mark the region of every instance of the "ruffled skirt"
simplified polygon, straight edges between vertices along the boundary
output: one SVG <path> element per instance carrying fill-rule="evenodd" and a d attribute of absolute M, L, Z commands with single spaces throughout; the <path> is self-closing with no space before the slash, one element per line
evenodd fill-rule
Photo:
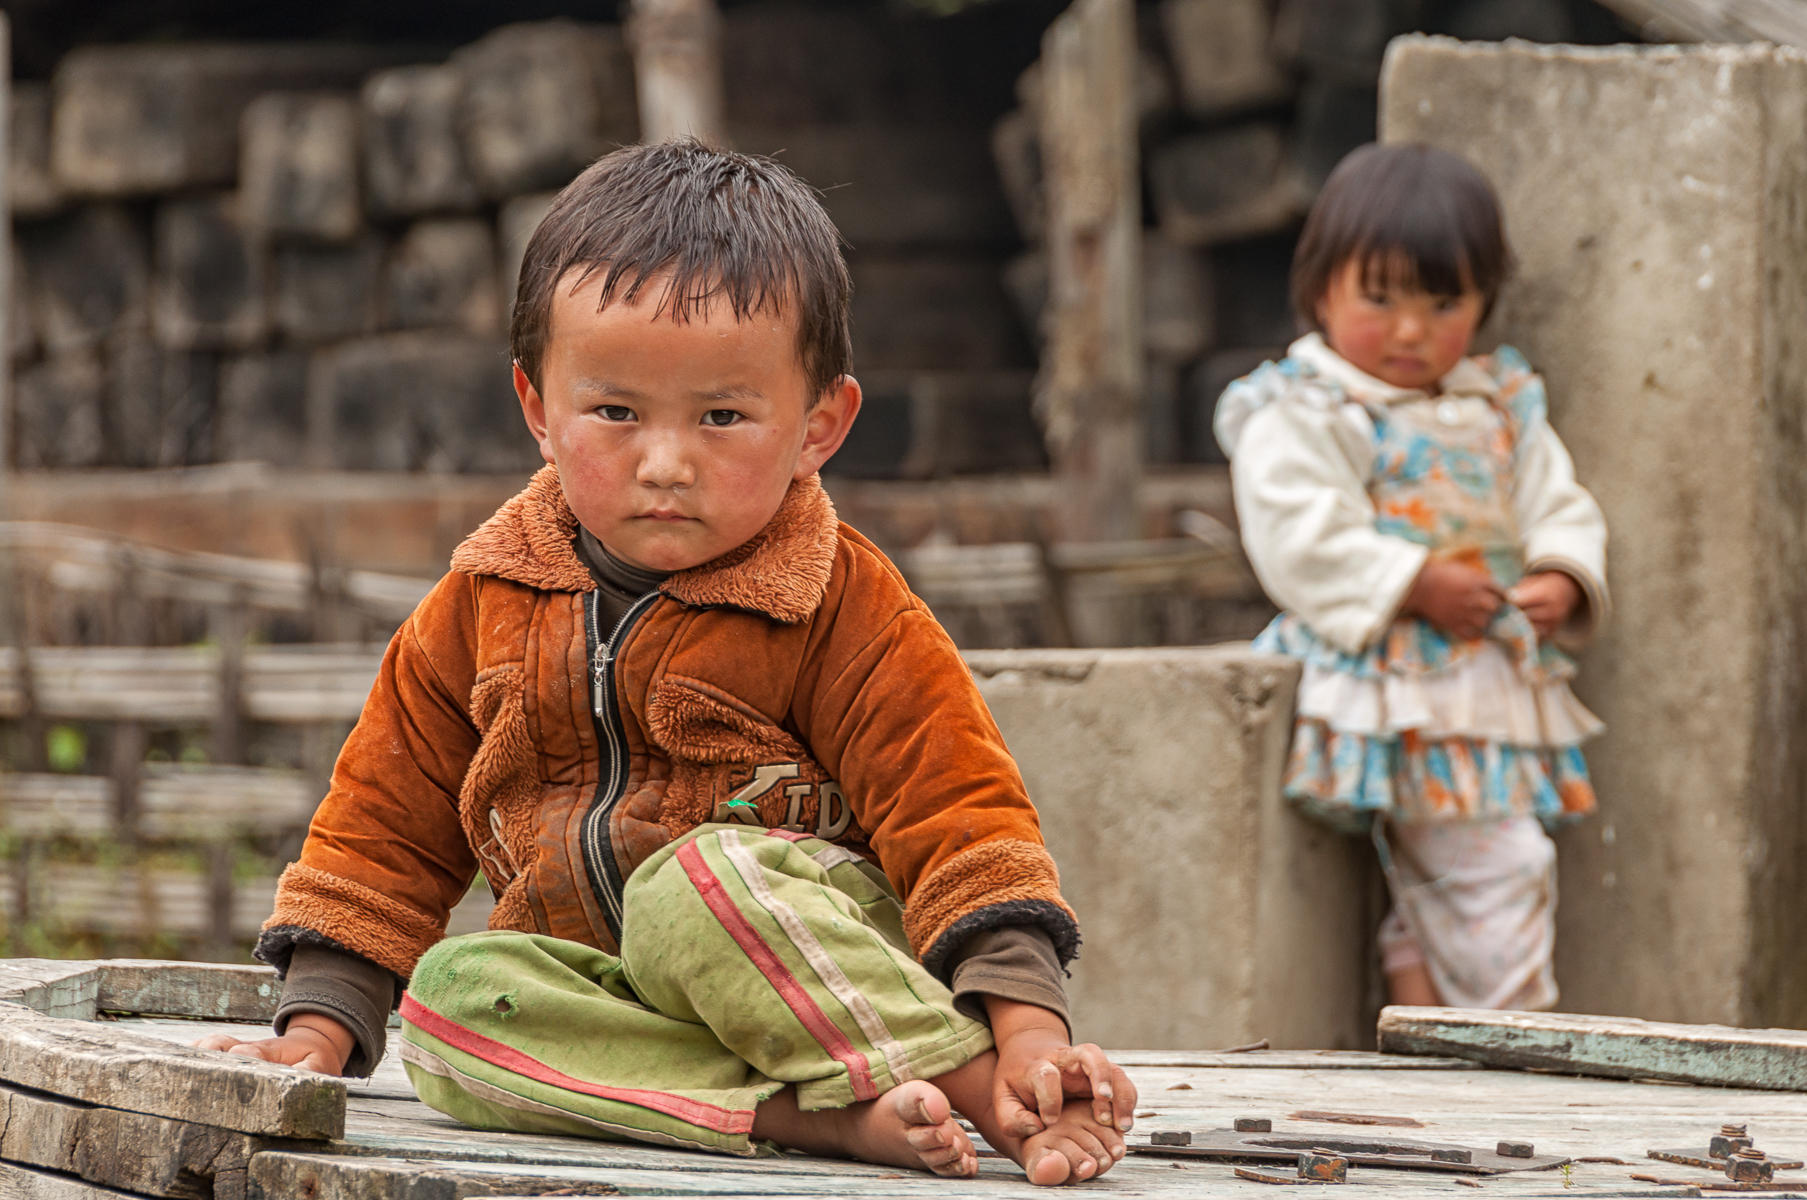
<path fill-rule="evenodd" d="M 1348 655 L 1324 643 L 1299 618 L 1283 613 L 1255 640 L 1254 648 L 1298 658 L 1303 664 L 1294 734 L 1282 789 L 1309 814 L 1352 832 L 1366 828 L 1382 812 L 1411 823 L 1485 820 L 1534 815 L 1551 827 L 1592 811 L 1596 799 L 1579 746 L 1604 728 L 1570 691 L 1573 663 L 1553 647 L 1537 647 L 1521 615 L 1514 612 L 1485 640 L 1453 641 L 1418 619 L 1398 620 L 1388 635 L 1360 654 Z"/>

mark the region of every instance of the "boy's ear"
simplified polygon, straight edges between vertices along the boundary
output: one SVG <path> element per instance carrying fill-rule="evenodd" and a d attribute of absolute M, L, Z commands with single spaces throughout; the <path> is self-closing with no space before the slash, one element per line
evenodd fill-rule
<path fill-rule="evenodd" d="M 793 475 L 793 480 L 803 480 L 818 471 L 839 448 L 850 430 L 862 404 L 862 391 L 857 381 L 850 375 L 840 375 L 824 393 L 806 417 L 805 437 Z"/>
<path fill-rule="evenodd" d="M 544 403 L 537 390 L 526 375 L 519 361 L 515 360 L 513 364 L 513 383 L 528 429 L 538 444 L 544 460 L 549 463 L 556 463 L 549 435 Z"/>

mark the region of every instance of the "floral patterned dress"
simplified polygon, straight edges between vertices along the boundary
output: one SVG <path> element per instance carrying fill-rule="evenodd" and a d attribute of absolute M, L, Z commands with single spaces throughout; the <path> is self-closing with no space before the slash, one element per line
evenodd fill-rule
<path fill-rule="evenodd" d="M 1345 829 L 1362 830 L 1380 813 L 1407 823 L 1465 821 L 1532 815 L 1553 826 L 1592 811 L 1596 801 L 1579 745 L 1603 726 L 1569 691 L 1575 663 L 1556 646 L 1540 643 L 1525 613 L 1506 603 L 1480 639 L 1457 639 L 1417 617 L 1399 617 L 1359 653 L 1338 649 L 1295 613 L 1283 612 L 1255 641 L 1256 648 L 1301 659 L 1304 670 L 1284 792 L 1307 811 Z M 1479 566 L 1508 590 L 1525 574 L 1525 556 L 1510 494 L 1518 450 L 1526 430 L 1546 419 L 1543 386 L 1516 352 L 1504 347 L 1490 359 L 1475 360 L 1499 383 L 1488 402 L 1382 404 L 1344 393 L 1340 399 L 1362 404 L 1373 429 L 1373 459 L 1366 479 L 1377 531 L 1427 547 L 1429 555 Z M 1337 384 L 1292 358 L 1266 365 L 1231 387 L 1250 389 L 1237 399 L 1247 407 L 1300 384 L 1337 390 Z"/>

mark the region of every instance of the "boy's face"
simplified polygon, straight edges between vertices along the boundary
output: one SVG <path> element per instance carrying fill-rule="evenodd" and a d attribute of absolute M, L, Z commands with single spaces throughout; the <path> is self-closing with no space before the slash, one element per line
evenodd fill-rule
<path fill-rule="evenodd" d="M 515 366 L 515 384 L 527 423 L 548 462 L 557 465 L 564 494 L 578 519 L 617 557 L 638 568 L 670 572 L 701 565 L 745 543 L 767 524 L 793 482 L 811 476 L 839 448 L 861 404 L 858 384 L 844 375 L 811 408 L 809 384 L 798 354 L 795 318 L 762 313 L 738 323 L 724 302 L 715 301 L 685 324 L 657 315 L 661 280 L 649 281 L 632 304 L 617 299 L 599 312 L 600 269 L 574 291 L 565 281 L 555 290 L 539 389 Z"/>

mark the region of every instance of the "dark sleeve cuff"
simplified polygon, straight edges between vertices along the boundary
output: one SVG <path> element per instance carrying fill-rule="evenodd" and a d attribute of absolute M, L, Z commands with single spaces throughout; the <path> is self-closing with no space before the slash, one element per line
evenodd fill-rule
<path fill-rule="evenodd" d="M 387 969 L 346 950 L 302 943 L 293 947 L 286 973 L 283 992 L 272 1024 L 280 1035 L 295 1014 L 305 1012 L 323 1014 L 341 1022 L 353 1034 L 356 1044 L 342 1072 L 350 1076 L 369 1076 L 385 1052 L 388 1015 L 398 1000 L 397 978 Z"/>
<path fill-rule="evenodd" d="M 983 997 L 989 995 L 1039 1006 L 1058 1015 L 1072 1033 L 1061 967 L 1052 938 L 1039 926 L 1010 926 L 979 933 L 967 938 L 951 958 L 951 987 L 957 1009 L 980 1022 L 988 1019 Z"/>

